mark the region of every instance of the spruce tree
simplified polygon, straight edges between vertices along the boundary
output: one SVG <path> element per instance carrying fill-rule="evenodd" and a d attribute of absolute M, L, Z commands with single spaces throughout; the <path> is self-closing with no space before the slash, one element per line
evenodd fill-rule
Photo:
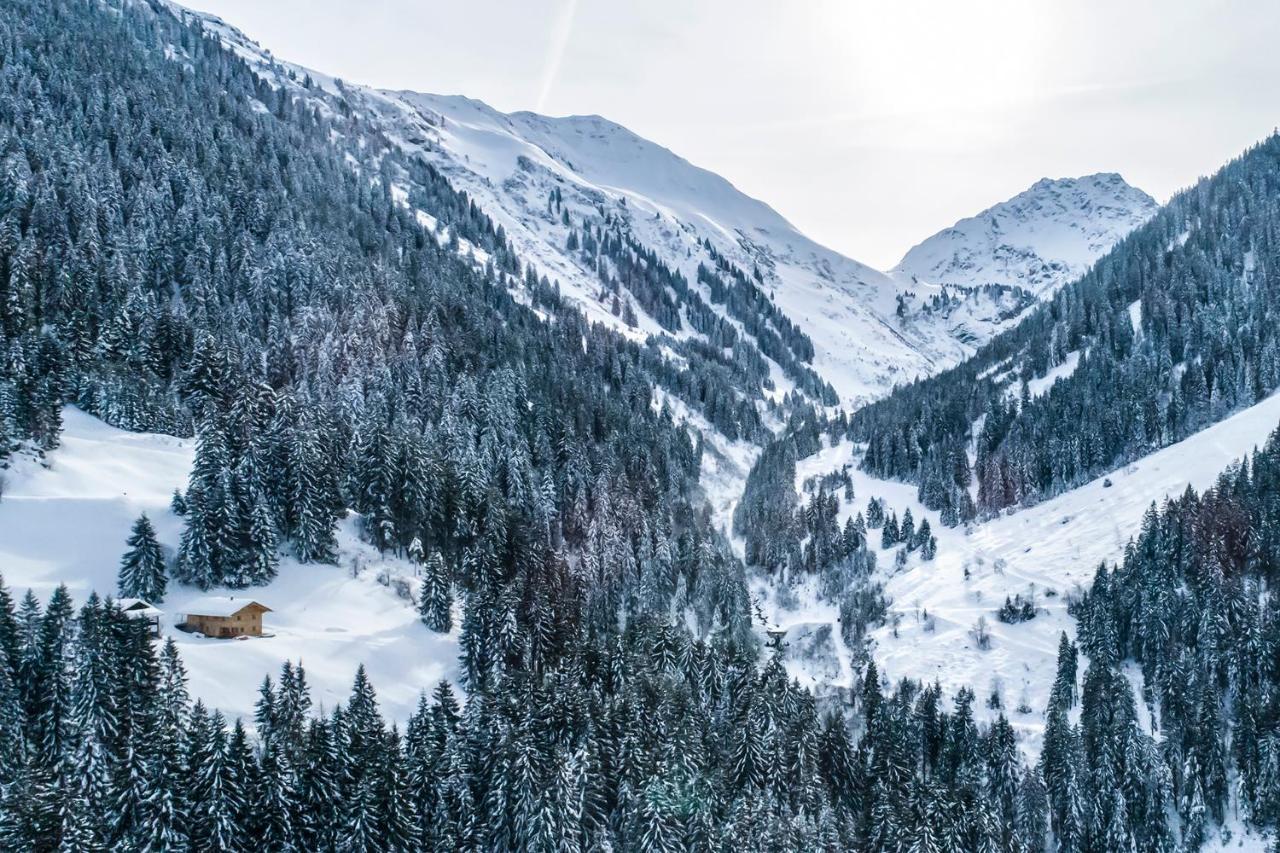
<path fill-rule="evenodd" d="M 119 573 L 118 590 L 120 597 L 137 598 L 154 604 L 163 602 L 167 584 L 166 564 L 154 528 L 144 512 L 135 522 L 127 542 L 129 549 L 123 556 Z"/>
<path fill-rule="evenodd" d="M 439 552 L 433 552 L 422 567 L 423 584 L 419 594 L 418 611 L 423 622 L 430 630 L 440 633 L 447 633 L 452 630 L 452 599 L 451 584 L 445 564 Z"/>
<path fill-rule="evenodd" d="M 179 580 L 206 590 L 223 580 L 218 570 L 213 544 L 210 540 L 209 524 L 202 493 L 197 491 L 188 491 L 187 523 L 181 538 L 175 573 Z"/>
<path fill-rule="evenodd" d="M 266 501 L 259 496 L 254 500 L 250 516 L 242 565 L 245 585 L 259 586 L 268 584 L 276 577 L 278 564 L 277 535 L 274 521 Z"/>
<path fill-rule="evenodd" d="M 908 507 L 904 512 L 902 520 L 898 530 L 897 541 L 906 543 L 908 550 L 914 550 L 918 544 L 916 538 L 916 526 L 910 509 Z"/>
<path fill-rule="evenodd" d="M 866 514 L 866 525 L 868 529 L 877 529 L 883 526 L 885 520 L 884 507 L 883 502 L 879 499 L 875 498 L 871 498 L 868 502 Z"/>

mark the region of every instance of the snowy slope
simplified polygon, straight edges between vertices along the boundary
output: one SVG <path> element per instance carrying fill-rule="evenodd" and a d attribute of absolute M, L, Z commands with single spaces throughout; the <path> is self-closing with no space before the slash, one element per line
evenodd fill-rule
<path fill-rule="evenodd" d="M 321 73 L 283 62 L 219 18 L 202 14 L 201 22 L 275 85 L 291 87 L 320 108 L 332 111 L 340 99 L 380 132 L 369 140 L 371 149 L 389 143 L 432 164 L 502 229 L 519 258 L 553 281 L 589 317 L 638 340 L 663 331 L 637 304 L 638 323 L 631 328 L 601 300 L 601 278 L 593 263 L 566 246 L 570 231 L 611 221 L 692 283 L 699 263 L 713 266 L 706 244 L 746 273 L 758 270 L 774 304 L 812 339 L 816 351 L 812 366 L 849 407 L 883 396 L 894 385 L 952 366 L 1022 314 L 1034 301 L 1079 275 L 1118 239 L 1155 213 L 1155 201 L 1114 174 L 1041 181 L 1022 193 L 923 241 L 886 275 L 814 242 L 764 202 L 742 193 L 727 180 L 601 116 L 548 117 L 529 112 L 504 113 L 472 98 L 373 89 L 336 81 Z M 406 205 L 412 197 L 408 175 L 394 195 Z M 553 211 L 547 204 L 553 189 L 564 201 Z M 790 390 L 791 383 L 775 371 L 779 392 Z M 435 228 L 431 210 L 419 210 L 419 219 Z M 899 317 L 898 296 L 905 295 L 909 312 Z M 969 293 L 964 290 L 991 284 L 1003 289 Z M 318 86 L 307 90 L 298 82 L 309 76 Z M 678 337 L 695 334 L 686 322 Z"/>
<path fill-rule="evenodd" d="M 992 284 L 1025 289 L 1040 299 L 1082 274 L 1108 249 L 1155 213 L 1159 205 L 1149 195 L 1125 182 L 1117 173 L 1102 173 L 1077 178 L 1043 179 L 1025 191 L 933 235 L 911 249 L 890 273 L 901 280 L 971 288 Z"/>
<path fill-rule="evenodd" d="M 343 100 L 381 133 L 369 138 L 372 147 L 388 142 L 431 163 L 502 228 L 519 257 L 553 281 L 591 318 L 638 339 L 661 330 L 654 320 L 641 314 L 636 328 L 629 328 L 600 301 L 599 273 L 565 245 L 569 230 L 547 204 L 550 191 L 559 189 L 575 229 L 608 217 L 693 283 L 699 262 L 712 266 L 705 242 L 747 274 L 759 269 L 765 289 L 780 310 L 812 338 L 816 352 L 813 368 L 834 386 L 846 406 L 884 395 L 893 385 L 951 366 L 968 353 L 968 348 L 931 324 L 905 324 L 895 315 L 900 285 L 893 278 L 812 241 L 765 203 L 744 194 L 726 180 L 600 116 L 547 117 L 527 112 L 506 114 L 466 97 L 377 90 L 337 81 L 321 73 L 283 62 L 219 18 L 170 6 L 177 14 L 198 15 L 206 30 L 216 35 L 274 85 L 291 87 L 323 112 Z M 406 204 L 411 187 L 405 185 L 395 195 Z M 300 82 L 309 76 L 317 87 L 304 90 Z M 426 209 L 419 216 L 430 227 L 434 219 Z"/>
<path fill-rule="evenodd" d="M 895 383 L 950 366 L 1018 318 L 1032 304 L 1081 274 L 1117 241 L 1155 213 L 1157 202 L 1113 173 L 1039 182 L 1028 190 L 922 242 L 886 275 L 811 241 L 765 203 L 741 193 L 726 180 L 600 116 L 547 117 L 527 112 L 505 114 L 469 98 L 402 92 L 378 92 L 406 110 L 399 118 L 400 139 L 413 139 L 427 157 L 503 226 L 520 254 L 557 279 L 590 312 L 602 313 L 593 296 L 599 289 L 597 274 L 564 248 L 567 232 L 545 206 L 552 188 L 564 194 L 575 222 L 595 219 L 606 213 L 625 219 L 632 234 L 692 281 L 707 240 L 743 269 L 760 268 L 776 304 L 813 339 L 818 352 L 813 365 L 850 406 L 880 396 Z M 905 319 L 897 317 L 898 295 L 908 293 L 917 309 L 947 285 L 957 303 L 935 313 L 911 311 Z M 1001 289 L 962 295 L 961 290 L 995 284 Z"/>
<path fill-rule="evenodd" d="M 377 581 L 380 574 L 412 579 L 412 568 L 400 560 L 384 559 L 357 539 L 351 517 L 339 525 L 339 565 L 304 565 L 282 557 L 279 577 L 269 586 L 240 591 L 212 591 L 258 600 L 274 609 L 263 620 L 272 636 L 239 642 L 202 639 L 173 629 L 173 621 L 187 603 L 207 593 L 172 583 L 163 604 L 163 633 L 176 639 L 191 679 L 191 694 L 232 717 L 251 719 L 258 685 L 264 675 L 277 676 L 284 660 L 303 661 L 317 704 L 346 701 L 357 665 L 365 663 L 385 713 L 403 722 L 413 710 L 420 690 L 430 690 L 441 677 L 456 681 L 457 637 L 434 634 L 422 625 L 410 603 Z M 42 464 L 31 456 L 17 456 L 4 474 L 7 483 L 0 504 L 0 560 L 5 582 L 18 599 L 32 588 L 43 603 L 58 583 L 66 583 L 78 606 L 95 589 L 100 596 L 115 595 L 118 562 L 134 519 L 145 510 L 171 558 L 178 543 L 183 521 L 167 509 L 175 486 L 185 489 L 195 443 L 162 435 L 121 432 L 72 407 L 65 408 L 62 444 Z"/>
<path fill-rule="evenodd" d="M 722 178 L 600 116 L 547 117 L 527 112 L 504 114 L 472 99 L 402 92 L 385 94 L 407 110 L 401 119 L 426 143 L 422 152 L 501 224 L 521 255 L 552 276 L 582 302 L 590 303 L 600 287 L 595 273 L 564 247 L 568 232 L 545 208 L 551 189 L 560 190 L 574 222 L 598 220 L 604 213 L 624 219 L 632 235 L 693 282 L 699 262 L 710 264 L 704 241 L 747 272 L 759 268 L 776 305 L 813 339 L 817 353 L 813 366 L 848 403 L 881 395 L 894 383 L 939 369 L 964 354 L 946 337 L 935 339 L 904 328 L 894 315 L 898 285 L 889 277 L 810 240 L 768 205 L 744 194 Z"/>
<path fill-rule="evenodd" d="M 1079 275 L 1116 241 L 1154 214 L 1156 202 L 1113 173 L 1039 182 L 1026 191 L 933 236 L 911 250 L 894 270 L 884 274 L 812 241 L 768 205 L 739 191 L 727 180 L 601 116 L 548 117 L 529 112 L 503 113 L 471 98 L 374 89 L 337 81 L 325 74 L 283 62 L 223 20 L 170 5 L 178 14 L 198 14 L 202 23 L 274 85 L 288 87 L 323 111 L 354 110 L 377 131 L 367 139 L 372 154 L 388 143 L 430 163 L 501 227 L 519 258 L 554 282 L 587 316 L 638 340 L 663 330 L 639 305 L 636 327 L 629 327 L 601 298 L 600 272 L 579 253 L 565 247 L 570 231 L 611 221 L 693 283 L 699 262 L 712 266 L 706 243 L 745 272 L 760 271 L 765 293 L 815 344 L 814 370 L 835 388 L 846 408 L 883 396 L 893 385 L 952 366 L 1023 314 L 1034 302 Z M 410 177 L 394 191 L 400 203 L 411 204 Z M 549 209 L 548 197 L 554 189 L 563 197 L 563 208 Z M 418 210 L 420 221 L 436 229 L 431 210 Z M 779 393 L 793 385 L 775 369 Z M 299 82 L 309 76 L 317 86 L 305 90 Z M 906 299 L 906 315 L 899 316 L 899 295 Z M 677 336 L 695 335 L 687 323 Z"/>
<path fill-rule="evenodd" d="M 978 693 L 981 716 L 996 715 L 984 704 L 993 687 L 1000 686 L 1006 715 L 1023 736 L 1023 748 L 1037 753 L 1047 698 L 1055 672 L 1057 644 L 1062 630 L 1075 637 L 1074 621 L 1066 612 L 1064 597 L 1078 585 L 1087 588 L 1100 561 L 1117 562 L 1149 506 L 1181 493 L 1189 485 L 1200 491 L 1212 485 L 1226 467 L 1265 442 L 1280 421 L 1280 393 L 1181 442 L 1044 503 L 975 526 L 969 531 L 942 527 L 936 514 L 918 504 L 915 485 L 876 479 L 857 469 L 857 448 L 844 441 L 798 463 L 797 488 L 808 478 L 850 465 L 856 498 L 842 506 L 840 521 L 865 508 L 869 497 L 881 497 L 898 516 L 909 507 L 915 519 L 928 518 L 939 543 L 936 560 L 925 564 L 914 555 L 904 570 L 894 571 L 892 553 L 880 552 L 878 569 L 891 602 L 889 623 L 873 631 L 874 657 L 886 677 L 940 681 L 948 694 L 967 684 Z M 837 643 L 831 661 L 799 662 L 793 672 L 815 685 L 822 681 L 812 673 L 839 672 L 830 683 L 848 686 L 847 650 L 840 641 L 835 608 L 800 594 L 798 604 L 782 608 L 771 585 L 758 582 L 754 589 L 772 622 L 807 637 L 824 624 L 831 625 Z M 1007 626 L 995 620 L 995 611 L 1007 596 L 1031 592 L 1044 612 L 1032 621 Z M 967 633 L 979 616 L 986 616 L 994 640 L 989 651 L 979 651 Z M 1025 698 L 1031 713 L 1017 713 L 1016 706 Z M 925 613 L 933 617 L 933 630 L 926 629 Z M 880 533 L 872 531 L 871 542 L 878 547 Z"/>

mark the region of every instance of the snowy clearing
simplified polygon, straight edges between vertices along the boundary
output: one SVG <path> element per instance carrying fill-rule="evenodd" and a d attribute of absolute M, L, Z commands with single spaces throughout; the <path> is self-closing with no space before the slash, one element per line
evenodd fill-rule
<path fill-rule="evenodd" d="M 1264 442 L 1280 421 L 1280 395 L 1275 395 L 1189 438 L 1041 504 L 973 526 L 971 533 L 942 526 L 937 515 L 918 503 L 915 485 L 873 478 L 856 468 L 857 454 L 853 445 L 844 441 L 798 463 L 797 489 L 806 478 L 850 465 L 856 498 L 841 507 L 840 521 L 864 509 L 871 496 L 884 498 L 887 509 L 900 515 L 909 508 L 917 522 L 927 517 L 939 542 L 936 560 L 924 564 L 913 554 L 906 568 L 895 572 L 892 552 L 878 552 L 878 571 L 891 601 L 889 622 L 872 632 L 875 659 L 884 677 L 940 681 L 949 694 L 970 685 L 978 695 L 977 715 L 990 719 L 999 712 L 985 703 L 995 687 L 1000 690 L 1003 710 L 1021 734 L 1025 751 L 1037 754 L 1047 698 L 1055 672 L 1057 646 L 1062 630 L 1075 637 L 1074 620 L 1066 614 L 1065 595 L 1078 585 L 1087 586 L 1100 562 L 1118 560 L 1149 506 L 1190 487 L 1207 489 L 1226 467 Z M 849 686 L 847 660 L 833 606 L 819 602 L 808 585 L 797 589 L 798 607 L 780 608 L 769 582 L 757 577 L 752 589 L 773 622 L 789 630 L 801 628 L 806 635 L 820 625 L 832 626 L 836 661 L 807 660 L 796 654 L 791 673 L 807 684 L 818 685 L 824 672 L 840 671 L 835 686 Z M 1034 620 L 1018 624 L 1001 624 L 994 613 L 1007 596 L 1033 593 L 1041 612 Z M 993 639 L 990 650 L 979 651 L 968 632 L 980 616 L 985 617 Z M 870 531 L 871 544 L 878 549 L 879 531 Z M 1024 701 L 1031 711 L 1019 714 L 1015 708 Z"/>
<path fill-rule="evenodd" d="M 357 538 L 353 516 L 339 525 L 339 565 L 306 565 L 282 556 L 278 578 L 270 585 L 244 590 L 213 589 L 210 593 L 172 583 L 162 608 L 162 635 L 175 638 L 191 677 L 191 694 L 230 716 L 251 719 L 258 686 L 266 674 L 275 679 L 284 660 L 303 661 L 318 706 L 346 700 L 356 668 L 364 662 L 386 715 L 401 722 L 409 717 L 422 690 L 429 691 L 443 677 L 456 682 L 456 635 L 435 635 L 422 625 L 411 603 L 377 581 L 379 576 L 412 577 L 412 567 L 403 560 L 384 558 Z M 7 484 L 0 506 L 0 559 L 6 583 L 17 599 L 30 587 L 44 603 L 57 584 L 65 582 L 79 605 L 94 589 L 102 596 L 115 594 L 118 564 L 132 523 L 145 510 L 170 558 L 175 553 L 183 522 L 168 509 L 174 487 L 185 488 L 194 452 L 194 441 L 115 429 L 75 408 L 66 407 L 62 445 L 47 456 L 46 466 L 30 456 L 21 456 L 6 474 Z M 241 641 L 204 639 L 173 628 L 173 621 L 188 603 L 209 593 L 256 599 L 273 609 L 264 618 L 264 630 L 272 636 Z M 353 577 L 352 565 L 360 565 L 359 577 Z"/>

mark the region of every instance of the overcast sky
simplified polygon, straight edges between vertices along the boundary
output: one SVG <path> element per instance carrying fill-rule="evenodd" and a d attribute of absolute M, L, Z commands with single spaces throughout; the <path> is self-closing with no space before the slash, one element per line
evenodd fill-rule
<path fill-rule="evenodd" d="M 599 113 L 727 178 L 741 189 L 767 202 L 813 238 L 874 266 L 890 268 L 910 246 L 942 227 L 1020 191 L 1038 179 L 1114 170 L 1161 201 L 1271 132 L 1280 121 L 1280 4 L 1272 0 L 1007 0 L 920 3 L 913 0 L 642 0 L 189 0 L 189 4 L 220 15 L 281 57 L 365 85 L 476 97 L 506 111 L 530 109 L 554 115 Z"/>

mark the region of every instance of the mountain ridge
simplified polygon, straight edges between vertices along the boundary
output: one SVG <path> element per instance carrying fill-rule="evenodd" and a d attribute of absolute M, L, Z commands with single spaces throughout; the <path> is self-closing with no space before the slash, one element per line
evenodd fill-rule
<path fill-rule="evenodd" d="M 440 117 L 436 147 L 426 152 L 441 170 L 503 220 L 509 236 L 542 268 L 555 271 L 561 285 L 587 303 L 598 284 L 596 274 L 562 249 L 566 233 L 557 223 L 540 216 L 545 193 L 559 189 L 574 221 L 594 221 L 602 215 L 621 217 L 632 234 L 690 281 L 696 281 L 698 264 L 711 264 L 706 245 L 745 270 L 757 269 L 775 304 L 815 340 L 814 369 L 835 385 L 846 404 L 881 395 L 892 383 L 936 370 L 940 343 L 944 358 L 958 358 L 960 350 L 903 329 L 892 318 L 897 285 L 882 273 L 814 242 L 764 202 L 741 193 L 729 181 L 605 118 L 551 118 L 528 112 L 505 114 L 473 99 L 398 92 L 395 97 L 421 114 Z M 493 147 L 514 145 L 521 149 L 493 156 Z"/>
<path fill-rule="evenodd" d="M 913 246 L 889 273 L 902 279 L 942 286 L 979 287 L 985 285 L 1018 286 L 1043 299 L 1086 271 L 1091 264 L 1120 239 L 1152 216 L 1159 206 L 1153 198 L 1127 182 L 1117 172 L 1103 172 L 1071 178 L 1042 178 L 1021 193 L 962 219 Z"/>
<path fill-rule="evenodd" d="M 347 99 L 370 114 L 390 142 L 406 152 L 420 154 L 503 228 L 516 256 L 533 264 L 594 322 L 602 322 L 639 341 L 668 333 L 679 341 L 699 336 L 688 329 L 688 307 L 678 304 L 678 330 L 636 305 L 634 324 L 606 296 L 602 281 L 618 271 L 568 249 L 570 230 L 584 231 L 612 222 L 708 300 L 697 270 L 724 260 L 746 272 L 756 272 L 765 299 L 812 341 L 813 354 L 799 361 L 836 390 L 842 407 L 856 407 L 886 395 L 893 387 L 953 366 L 1020 316 L 1034 301 L 1016 293 L 947 294 L 953 302 L 937 308 L 938 287 L 908 278 L 900 267 L 884 272 L 814 241 L 765 201 L 742 192 L 730 180 L 600 114 L 548 116 L 528 110 L 504 112 L 474 97 L 357 86 L 279 59 L 222 19 L 169 3 L 177 13 L 196 16 L 274 85 L 292 85 L 282 68 L 311 77 L 324 92 Z M 1041 264 L 1058 272 L 1055 286 L 1080 273 L 1115 239 L 1099 241 L 1091 255 L 1041 258 Z M 773 398 L 779 402 L 788 391 L 813 386 L 768 351 Z M 740 320 L 709 299 L 725 321 L 746 332 Z M 1002 280 L 1001 284 L 1036 291 L 1034 283 Z M 397 190 L 402 203 L 411 204 L 409 185 Z M 552 192 L 561 198 L 550 213 L 546 201 Z M 432 225 L 431 211 L 419 210 L 419 218 Z"/>

